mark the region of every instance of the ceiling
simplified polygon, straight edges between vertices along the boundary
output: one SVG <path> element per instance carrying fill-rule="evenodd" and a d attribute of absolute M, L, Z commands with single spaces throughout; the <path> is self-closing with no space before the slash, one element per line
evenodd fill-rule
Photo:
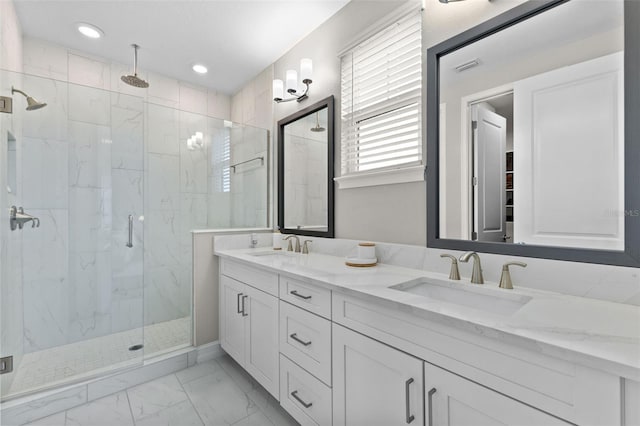
<path fill-rule="evenodd" d="M 589 53 L 591 47 L 596 51 L 611 49 L 618 50 L 623 48 L 623 39 L 624 3 L 620 1 L 573 1 L 560 5 L 540 14 L 443 56 L 440 62 L 441 71 L 440 78 L 441 87 L 457 87 L 466 80 L 485 78 L 490 73 L 504 74 L 504 69 L 512 72 L 516 64 L 525 64 L 532 74 L 545 71 L 534 68 L 549 66 L 555 68 L 565 61 L 570 61 L 564 49 L 582 44 L 584 52 Z M 457 72 L 453 69 L 476 58 L 481 64 L 462 72 Z M 602 46 L 595 44 L 600 37 Z M 608 33 L 611 37 L 605 38 Z"/>
<path fill-rule="evenodd" d="M 155 72 L 232 95 L 350 1 L 348 0 L 300 0 L 280 1 L 258 0 L 108 0 L 14 0 L 24 36 L 42 39 L 97 56 L 132 65 L 133 57 L 132 42 L 140 45 L 138 66 L 141 70 Z M 93 40 L 82 36 L 76 28 L 78 22 L 90 23 L 100 28 L 106 34 L 101 39 Z M 207 65 L 209 72 L 205 75 L 198 75 L 190 69 L 195 62 Z"/>

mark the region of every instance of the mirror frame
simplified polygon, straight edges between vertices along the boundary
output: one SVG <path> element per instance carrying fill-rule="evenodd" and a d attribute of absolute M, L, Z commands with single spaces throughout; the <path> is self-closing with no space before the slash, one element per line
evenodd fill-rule
<path fill-rule="evenodd" d="M 427 167 L 427 247 L 509 255 L 635 267 L 640 267 L 640 178 L 640 93 L 640 82 L 638 76 L 640 66 L 640 1 L 624 0 L 624 139 L 625 158 L 624 162 L 625 208 L 625 251 L 616 251 L 546 246 L 508 244 L 439 238 L 440 209 L 439 160 L 439 58 L 445 55 L 571 0 L 530 0 L 432 47 L 427 50 Z"/>
<path fill-rule="evenodd" d="M 278 179 L 278 226 L 281 233 L 286 234 L 293 234 L 318 237 L 333 238 L 335 233 L 334 224 L 334 130 L 334 96 L 332 95 L 316 103 L 278 121 L 278 163 L 277 167 Z M 292 228 L 285 228 L 285 200 L 284 185 L 285 181 L 284 162 L 284 130 L 286 125 L 319 111 L 325 108 L 328 110 L 327 131 L 327 182 L 328 186 L 327 197 L 327 214 L 327 231 L 317 231 Z"/>

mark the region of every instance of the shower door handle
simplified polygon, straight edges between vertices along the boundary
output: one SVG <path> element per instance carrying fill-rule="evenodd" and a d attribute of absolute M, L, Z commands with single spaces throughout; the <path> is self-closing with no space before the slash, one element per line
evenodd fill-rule
<path fill-rule="evenodd" d="M 128 242 L 125 247 L 132 248 L 133 246 L 133 215 L 129 215 L 128 218 Z"/>

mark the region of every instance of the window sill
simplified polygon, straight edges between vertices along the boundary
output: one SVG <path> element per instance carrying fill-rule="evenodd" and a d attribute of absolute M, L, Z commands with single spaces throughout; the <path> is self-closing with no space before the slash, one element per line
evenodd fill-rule
<path fill-rule="evenodd" d="M 338 184 L 339 189 L 344 189 L 382 185 L 397 184 L 422 181 L 425 181 L 425 167 L 423 165 L 404 168 L 371 172 L 365 173 L 361 173 L 333 178 Z"/>

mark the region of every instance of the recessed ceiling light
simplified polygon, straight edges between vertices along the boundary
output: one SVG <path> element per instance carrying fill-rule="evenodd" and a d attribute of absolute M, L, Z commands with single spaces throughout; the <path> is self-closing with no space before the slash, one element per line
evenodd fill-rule
<path fill-rule="evenodd" d="M 93 25 L 86 23 L 78 23 L 77 28 L 80 33 L 89 38 L 96 39 L 101 38 L 104 32 L 97 27 Z"/>
<path fill-rule="evenodd" d="M 201 64 L 194 64 L 192 67 L 193 71 L 197 72 L 195 73 L 204 74 L 208 72 L 208 71 L 207 67 Z"/>

